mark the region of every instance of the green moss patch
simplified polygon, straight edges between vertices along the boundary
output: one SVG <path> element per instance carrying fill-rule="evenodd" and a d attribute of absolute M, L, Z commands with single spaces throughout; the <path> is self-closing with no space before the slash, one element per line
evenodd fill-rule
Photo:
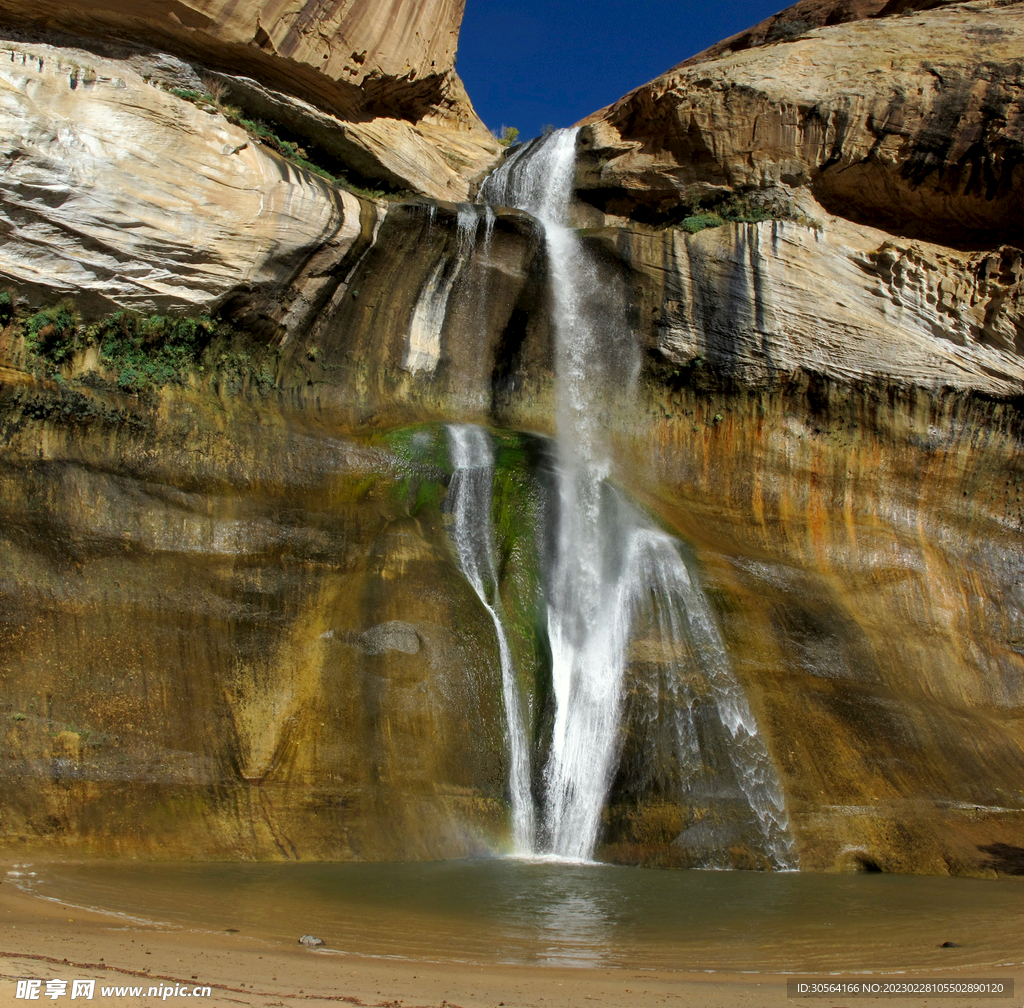
<path fill-rule="evenodd" d="M 0 322 L 9 345 L 21 344 L 20 365 L 41 377 L 48 377 L 60 384 L 67 380 L 67 372 L 76 357 L 90 348 L 98 349 L 103 375 L 92 372 L 80 377 L 87 385 L 110 380 L 123 392 L 136 393 L 154 390 L 172 384 L 183 384 L 193 375 L 211 372 L 226 391 L 236 391 L 247 381 L 269 389 L 276 379 L 268 358 L 273 352 L 221 320 L 208 315 L 192 316 L 145 315 L 122 310 L 86 323 L 74 302 L 66 298 L 53 305 L 40 307 L 17 305 L 7 290 L 0 293 Z"/>
<path fill-rule="evenodd" d="M 732 193 L 726 197 L 710 201 L 693 200 L 651 222 L 659 226 L 675 228 L 693 234 L 711 228 L 717 228 L 729 223 L 757 223 L 770 220 L 787 220 L 813 227 L 820 227 L 821 223 L 806 216 L 796 205 L 788 192 L 780 188 L 771 188 Z M 642 214 L 636 219 L 644 219 Z"/>

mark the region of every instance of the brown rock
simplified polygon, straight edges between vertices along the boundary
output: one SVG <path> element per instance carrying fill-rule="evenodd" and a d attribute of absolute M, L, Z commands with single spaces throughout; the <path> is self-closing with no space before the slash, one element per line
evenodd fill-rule
<path fill-rule="evenodd" d="M 684 60 L 666 73 L 671 73 L 693 65 L 744 50 L 776 42 L 791 41 L 811 29 L 869 18 L 887 17 L 910 11 L 928 10 L 951 3 L 956 0 L 799 0 L 799 2 L 745 30 L 719 42 Z M 580 126 L 599 120 L 611 106 L 607 106 L 580 121 Z M 615 104 L 620 104 L 637 92 L 633 91 Z"/>

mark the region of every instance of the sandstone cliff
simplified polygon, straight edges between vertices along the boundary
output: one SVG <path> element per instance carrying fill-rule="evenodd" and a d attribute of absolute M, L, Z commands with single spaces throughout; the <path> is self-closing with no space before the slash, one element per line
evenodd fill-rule
<path fill-rule="evenodd" d="M 163 37 L 174 55 L 7 42 L 0 53 L 5 243 L 0 253 L 13 304 L 2 304 L 3 842 L 33 848 L 205 857 L 432 858 L 500 848 L 508 839 L 498 671 L 493 625 L 460 573 L 445 528 L 449 476 L 440 424 L 465 421 L 499 432 L 495 511 L 501 591 L 538 746 L 546 730 L 540 573 L 554 428 L 553 350 L 545 252 L 535 223 L 519 212 L 354 196 L 261 145 L 214 103 L 173 93 L 208 86 L 208 71 L 265 119 L 286 120 L 360 174 L 424 194 L 467 193 L 472 150 L 457 169 L 409 153 L 434 116 L 449 145 L 455 136 L 440 105 L 412 123 L 396 114 L 360 119 L 299 44 L 273 73 L 267 48 L 185 24 Z M 640 379 L 604 418 L 617 444 L 613 478 L 628 495 L 688 542 L 779 771 L 804 868 L 988 874 L 1011 866 L 991 854 L 1024 847 L 1019 4 L 948 5 L 904 14 L 866 1 L 801 5 L 605 109 L 581 132 L 578 221 L 608 290 L 621 293 Z M 703 792 L 685 791 L 684 768 L 646 727 L 671 655 L 636 641 L 623 760 L 607 808 L 600 854 L 625 862 L 686 866 L 717 835 L 734 865 L 762 864 L 732 817 L 735 786 L 710 755 Z M 164 351 L 102 314 L 132 307 L 142 313 L 211 314 L 161 379 L 139 371 Z M 444 49 L 409 41 L 409 91 L 392 90 L 395 67 L 379 58 L 384 89 L 421 115 L 425 63 Z"/>
<path fill-rule="evenodd" d="M 679 67 L 629 95 L 587 128 L 596 165 L 584 183 L 593 201 L 613 212 L 653 221 L 667 220 L 677 209 L 773 186 L 808 190 L 828 212 L 900 234 L 967 248 L 988 248 L 1004 241 L 1018 241 L 1022 223 L 1017 194 L 1022 181 L 1022 106 L 1019 56 L 1024 20 L 1020 6 L 993 1 L 802 30 L 791 37 Z"/>
<path fill-rule="evenodd" d="M 40 300 L 68 294 L 93 313 L 125 308 L 149 312 L 208 311 L 231 290 L 247 290 L 250 297 L 267 286 L 286 304 L 316 281 L 309 275 L 312 262 L 339 262 L 362 231 L 361 212 L 371 221 L 375 207 L 318 177 L 291 165 L 210 108 L 205 111 L 160 86 L 160 71 L 169 85 L 194 76 L 186 65 L 165 57 L 159 61 L 103 59 L 72 48 L 0 43 L 0 129 L 4 138 L 0 207 L 5 239 L 0 249 L 0 273 Z"/>
<path fill-rule="evenodd" d="M 306 138 L 328 143 L 330 150 L 367 179 L 450 199 L 466 198 L 470 182 L 492 164 L 500 148 L 477 117 L 453 68 L 462 3 L 451 0 L 413 0 L 385 7 L 356 0 L 300 5 L 214 2 L 90 3 L 73 4 L 6 0 L 0 8 L 0 30 L 22 41 L 91 48 L 100 55 L 164 52 L 190 60 L 198 69 L 219 72 L 243 99 L 256 87 L 259 116 L 272 106 L 277 121 Z M 426 158 L 427 171 L 415 164 Z"/>

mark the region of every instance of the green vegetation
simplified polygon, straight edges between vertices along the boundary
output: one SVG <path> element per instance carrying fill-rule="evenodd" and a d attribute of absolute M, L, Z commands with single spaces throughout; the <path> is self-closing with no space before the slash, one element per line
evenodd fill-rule
<path fill-rule="evenodd" d="M 398 500 L 403 502 L 408 514 L 415 517 L 425 512 L 432 516 L 439 516 L 450 476 L 450 465 L 447 454 L 447 444 L 442 428 L 435 424 L 423 424 L 387 432 L 378 439 L 405 463 L 403 475 L 395 483 Z"/>
<path fill-rule="evenodd" d="M 77 350 L 77 336 L 80 320 L 72 302 L 64 299 L 52 307 L 38 310 L 28 318 L 24 325 L 26 350 L 57 365 L 63 364 Z M 12 304 L 11 312 L 8 316 L 8 322 L 16 315 Z M 7 296 L 10 303 L 9 292 Z"/>
<path fill-rule="evenodd" d="M 514 127 L 507 127 L 503 126 L 497 142 L 506 147 L 510 147 L 517 142 L 520 132 L 518 128 Z"/>
<path fill-rule="evenodd" d="M 104 370 L 122 391 L 136 393 L 184 382 L 190 374 L 211 369 L 228 391 L 237 391 L 246 380 L 253 380 L 261 389 L 273 385 L 274 377 L 253 346 L 252 341 L 223 321 L 205 315 L 196 317 L 148 316 L 121 310 L 86 324 L 72 301 L 64 299 L 51 306 L 27 309 L 16 305 L 7 290 L 0 292 L 0 324 L 23 343 L 24 367 L 64 385 L 67 379 L 60 371 L 71 363 L 75 355 L 95 346 Z M 93 373 L 81 378 L 92 385 L 103 379 Z"/>
<path fill-rule="evenodd" d="M 100 346 L 102 363 L 116 373 L 118 386 L 125 391 L 136 392 L 180 381 L 186 373 L 197 366 L 217 324 L 210 317 L 192 318 L 174 318 L 163 316 L 142 317 L 126 312 L 119 312 L 95 323 L 86 330 L 85 337 L 88 343 Z"/>
<path fill-rule="evenodd" d="M 215 109 L 231 123 L 241 128 L 254 140 L 273 150 L 292 163 L 326 180 L 332 184 L 371 199 L 392 199 L 401 198 L 401 194 L 368 188 L 353 182 L 343 175 L 336 174 L 314 160 L 314 156 L 301 146 L 280 136 L 280 128 L 261 119 L 247 117 L 240 108 L 226 103 L 219 97 L 209 92 L 202 92 L 191 89 L 172 89 L 170 93 L 191 103 Z"/>
<path fill-rule="evenodd" d="M 712 213 L 698 214 L 687 217 L 680 223 L 680 228 L 685 231 L 692 234 L 697 233 L 705 229 L 722 226 L 726 221 L 719 215 Z"/>
<path fill-rule="evenodd" d="M 216 107 L 216 102 L 212 95 L 207 92 L 202 92 L 192 89 L 177 89 L 170 89 L 170 93 L 184 100 L 197 104 L 208 104 Z"/>
<path fill-rule="evenodd" d="M 705 207 L 696 200 L 689 205 L 690 213 L 674 226 L 691 234 L 710 228 L 720 227 L 727 223 L 756 223 L 768 220 L 788 220 L 814 227 L 820 226 L 819 222 L 807 218 L 794 204 L 791 198 L 783 191 L 775 189 L 765 190 L 756 190 L 744 193 L 734 193 Z"/>

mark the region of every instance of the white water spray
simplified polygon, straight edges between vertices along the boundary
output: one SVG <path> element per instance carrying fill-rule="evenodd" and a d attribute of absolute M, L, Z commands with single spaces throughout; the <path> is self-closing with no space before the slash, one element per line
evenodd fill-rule
<path fill-rule="evenodd" d="M 494 461 L 490 435 L 478 426 L 453 424 L 446 427 L 453 473 L 448 492 L 448 502 L 452 516 L 450 537 L 458 555 L 461 570 L 492 619 L 498 644 L 509 761 L 509 786 L 514 854 L 530 855 L 535 843 L 535 817 L 530 785 L 529 750 L 514 662 L 505 627 L 494 559 L 491 507 L 493 492 Z"/>
<path fill-rule="evenodd" d="M 545 804 L 540 836 L 543 853 L 574 860 L 591 858 L 597 842 L 601 813 L 618 762 L 625 673 L 633 629 L 640 608 L 653 600 L 659 632 L 669 645 L 686 633 L 700 654 L 719 720 L 729 736 L 729 750 L 743 793 L 761 825 L 767 857 L 779 868 L 793 867 L 794 860 L 784 804 L 771 761 L 742 691 L 733 674 L 707 600 L 671 538 L 644 521 L 606 482 L 611 468 L 611 451 L 605 424 L 616 389 L 634 389 L 639 367 L 638 355 L 609 352 L 626 328 L 625 311 L 609 295 L 596 263 L 568 221 L 575 171 L 576 130 L 561 130 L 516 152 L 486 181 L 481 194 L 488 203 L 518 207 L 534 215 L 543 226 L 549 267 L 556 352 L 557 487 L 558 507 L 555 553 L 548 572 L 548 632 L 551 649 L 555 716 L 551 750 L 545 770 Z M 680 740 L 697 738 L 692 725 L 679 723 Z"/>
<path fill-rule="evenodd" d="M 546 852 L 574 860 L 592 857 L 601 811 L 616 757 L 626 639 L 614 546 L 622 541 L 610 524 L 603 482 L 609 471 L 609 457 L 601 426 L 605 385 L 600 369 L 598 314 L 606 308 L 592 260 L 565 219 L 571 198 L 575 166 L 575 131 L 558 131 L 535 147 L 515 153 L 485 184 L 483 194 L 487 201 L 517 206 L 533 214 L 543 226 L 550 274 L 556 349 L 556 391 L 558 446 L 558 511 L 555 553 L 548 576 L 548 633 L 551 650 L 555 716 L 551 750 L 545 772 L 546 789 L 542 842 Z"/>

